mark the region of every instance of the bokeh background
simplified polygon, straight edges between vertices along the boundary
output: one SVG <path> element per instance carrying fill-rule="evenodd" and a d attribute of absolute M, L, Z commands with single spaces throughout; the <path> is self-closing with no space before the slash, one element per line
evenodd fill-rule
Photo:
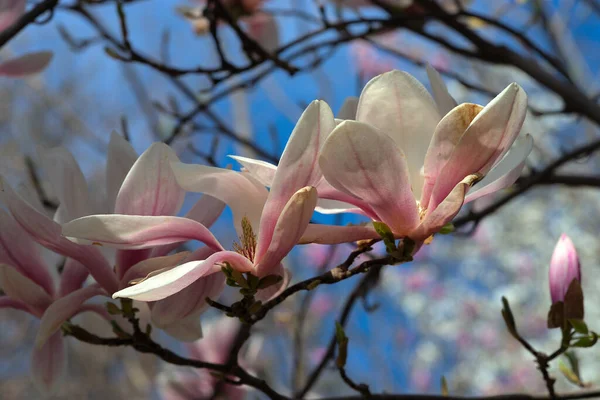
<path fill-rule="evenodd" d="M 378 287 L 353 309 L 346 331 L 350 339 L 348 372 L 356 381 L 368 382 L 374 392 L 440 393 L 440 377 L 445 376 L 452 394 L 544 393 L 544 384 L 531 358 L 506 331 L 500 312 L 502 295 L 509 299 L 522 334 L 542 349 L 553 351 L 560 342 L 559 332 L 548 332 L 544 322 L 550 305 L 547 272 L 553 247 L 563 231 L 572 237 L 581 257 L 587 321 L 592 328 L 600 329 L 596 274 L 599 250 L 600 194 L 596 189 L 555 186 L 539 186 L 506 205 L 472 229 L 436 238 L 432 244 L 424 247 L 412 263 L 384 268 Z M 14 183 L 31 184 L 31 172 L 35 170 L 50 200 L 53 189 L 44 185 L 43 171 L 37 169 L 39 149 L 61 146 L 70 148 L 95 192 L 102 196 L 107 143 L 112 130 L 126 134 L 139 154 L 155 141 L 167 139 L 178 120 L 162 110 L 167 105 L 186 112 L 194 105 L 171 79 L 149 68 L 109 58 L 96 30 L 63 0 L 49 22 L 31 26 L 0 53 L 3 59 L 23 51 L 49 49 L 56 53 L 50 67 L 40 75 L 24 79 L 0 79 L 0 172 Z M 465 81 L 496 94 L 514 80 L 526 89 L 532 110 L 557 110 L 562 101 L 515 68 L 481 62 L 457 56 L 409 31 L 399 30 L 337 46 L 316 69 L 293 76 L 278 70 L 250 88 L 241 89 L 211 104 L 210 115 L 202 114 L 171 143 L 185 162 L 236 164 L 226 156 L 233 153 L 274 160 L 281 152 L 304 106 L 316 98 L 326 100 L 336 113 L 347 96 L 357 95 L 370 77 L 394 68 L 408 71 L 428 86 L 424 62 L 461 79 L 444 76 L 450 92 L 460 102 L 485 103 L 491 98 L 464 85 Z M 304 376 L 320 361 L 344 302 L 356 284 L 356 279 L 291 297 L 257 328 L 253 369 L 284 393 L 299 383 L 292 372 L 299 367 Z M 591 97 L 600 91 L 600 18 L 595 1 L 561 0 L 465 1 L 468 9 L 496 18 L 522 31 L 549 53 L 559 54 L 576 83 Z M 94 347 L 69 339 L 69 374 L 62 389 L 52 399 L 160 399 L 165 382 L 183 371 L 131 350 Z M 126 5 L 131 42 L 144 54 L 161 57 L 183 67 L 216 63 L 217 56 L 209 35 L 199 36 L 177 9 L 200 4 L 183 0 L 148 0 Z M 29 357 L 38 321 L 16 311 L 0 310 L 0 399 L 41 398 L 28 377 Z M 571 114 L 529 113 L 524 130 L 534 136 L 535 146 L 525 171 L 535 171 L 570 148 L 598 137 L 598 127 Z M 311 0 L 266 0 L 264 10 L 274 16 L 278 29 L 271 45 L 284 44 L 319 27 L 317 3 Z M 296 280 L 308 278 L 346 258 L 352 246 L 330 247 L 310 245 L 297 248 L 286 261 Z M 326 372 L 310 394 L 316 396 L 350 393 L 335 369 Z M 120 35 L 115 5 L 89 5 L 88 10 L 111 34 Z M 583 380 L 594 383 L 600 378 L 600 354 L 594 349 L 579 352 Z M 473 19 L 470 23 L 483 37 L 522 51 L 520 44 L 486 23 Z M 224 50 L 233 61 L 244 61 L 238 40 L 227 27 L 219 27 Z M 237 240 L 227 210 L 213 230 L 224 245 Z M 210 98 L 210 81 L 201 75 L 180 78 L 200 98 Z M 567 172 L 596 175 L 600 172 L 597 156 L 589 156 L 569 166 Z M 376 15 L 377 11 L 367 8 L 358 10 L 327 4 L 328 11 L 342 18 Z M 80 321 L 99 333 L 110 334 L 110 330 L 94 317 L 80 316 Z M 300 330 L 304 339 L 299 363 L 293 368 L 295 335 Z M 187 349 L 159 331 L 158 341 L 184 353 Z M 355 223 L 356 217 L 314 217 L 318 222 Z M 559 390 L 573 389 L 554 366 Z M 232 138 L 228 131 L 255 144 L 262 154 Z M 453 33 L 435 25 L 429 30 L 457 40 Z M 48 265 L 59 265 L 62 259 L 48 252 Z M 481 199 L 472 206 L 483 207 L 494 199 Z M 219 315 L 211 310 L 202 317 L 208 321 Z M 300 311 L 306 314 L 302 326 L 297 322 Z M 232 300 L 234 292 L 227 292 L 222 301 Z M 303 11 L 304 19 L 288 11 Z M 250 391 L 247 398 L 262 398 Z"/>

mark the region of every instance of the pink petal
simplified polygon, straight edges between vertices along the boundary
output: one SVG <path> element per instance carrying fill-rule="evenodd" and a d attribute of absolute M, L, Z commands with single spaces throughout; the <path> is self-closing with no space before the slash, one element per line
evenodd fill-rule
<path fill-rule="evenodd" d="M 179 162 L 178 157 L 170 147 L 162 143 L 155 143 L 146 150 L 136 161 L 124 180 L 116 199 L 115 208 L 115 214 L 154 216 L 167 215 L 165 216 L 176 215 L 180 209 L 184 199 L 185 193 L 177 183 L 170 166 L 170 162 Z"/>
<path fill-rule="evenodd" d="M 189 256 L 190 252 L 182 252 L 166 256 L 149 258 L 142 261 L 131 267 L 125 274 L 121 280 L 120 285 L 120 289 L 129 286 L 131 281 L 145 278 L 151 273 L 173 267 L 179 264 Z"/>
<path fill-rule="evenodd" d="M 466 176 L 476 173 L 485 175 L 499 159 L 501 159 L 511 146 L 521 129 L 527 111 L 527 97 L 524 91 L 514 82 L 488 104 L 474 119 L 465 132 L 436 181 L 432 194 L 429 207 L 436 207 L 448 194 L 456 184 Z"/>
<path fill-rule="evenodd" d="M 380 236 L 374 229 L 372 225 L 362 226 L 364 225 L 348 226 L 329 225 L 313 224 L 309 224 L 307 228 L 299 242 L 299 244 L 317 243 L 318 244 L 336 244 L 352 242 L 360 240 L 380 238 Z"/>
<path fill-rule="evenodd" d="M 20 273 L 14 268 L 5 264 L 0 264 L 0 288 L 11 298 L 17 300 L 26 304 L 32 312 L 38 316 L 42 314 L 52 301 L 52 299 L 44 289 L 33 281 Z"/>
<path fill-rule="evenodd" d="M 352 121 L 345 121 L 336 128 L 323 147 L 319 160 L 324 176 L 333 187 L 361 199 L 368 204 L 381 219 L 385 223 L 399 236 L 415 228 L 419 221 L 416 202 L 411 188 L 406 159 L 403 153 L 391 138 L 368 124 Z"/>
<path fill-rule="evenodd" d="M 470 103 L 463 103 L 447 113 L 437 126 L 429 148 L 425 157 L 424 168 L 424 179 L 425 181 L 421 199 L 421 204 L 422 208 L 427 209 L 433 188 L 440 173 L 447 163 L 465 131 L 473 120 L 483 108 L 482 106 Z"/>
<path fill-rule="evenodd" d="M 443 80 L 438 71 L 434 69 L 431 65 L 427 64 L 426 69 L 428 77 L 432 90 L 434 99 L 438 109 L 440 115 L 443 116 L 450 112 L 453 108 L 457 106 L 457 102 L 454 99 L 449 93 L 447 88 L 443 81 Z"/>
<path fill-rule="evenodd" d="M 307 227 L 312 215 L 317 202 L 317 190 L 313 187 L 306 187 L 297 191 L 290 199 L 285 206 L 278 219 L 274 228 L 271 240 L 266 251 L 262 256 L 257 254 L 254 261 L 257 275 L 262 276 L 271 274 L 273 270 L 279 266 L 282 260 L 292 249 L 297 244 Z M 257 246 L 260 247 L 260 234 Z M 261 232 L 264 226 L 261 225 Z"/>
<path fill-rule="evenodd" d="M 469 192 L 465 199 L 465 203 L 473 201 L 479 198 L 506 188 L 512 185 L 518 178 L 525 165 L 525 161 L 533 147 L 533 139 L 528 133 L 523 140 L 516 144 L 496 166 L 486 175 L 484 179 L 477 183 Z"/>
<path fill-rule="evenodd" d="M 366 215 L 372 219 L 378 220 L 379 218 L 376 213 L 366 202 L 358 198 L 347 193 L 345 193 L 335 188 L 324 178 L 316 186 L 319 197 L 322 200 L 336 201 L 346 203 L 360 209 L 362 211 L 347 211 Z"/>
<path fill-rule="evenodd" d="M 0 262 L 11 265 L 28 278 L 40 286 L 51 296 L 54 294 L 54 284 L 45 264 L 40 255 L 38 245 L 12 217 L 0 209 Z"/>
<path fill-rule="evenodd" d="M 7 205 L 11 213 L 15 219 L 27 232 L 32 238 L 45 247 L 62 255 L 73 258 L 82 263 L 90 272 L 94 279 L 104 287 L 107 291 L 111 293 L 117 289 L 117 280 L 112 270 L 101 253 L 96 249 L 92 247 L 78 245 L 63 237 L 61 233 L 61 226 L 37 211 L 23 200 L 0 177 L 0 201 Z"/>
<path fill-rule="evenodd" d="M 83 303 L 93 297 L 100 295 L 107 296 L 105 291 L 95 286 L 90 286 L 75 291 L 66 296 L 54 301 L 46 310 L 41 318 L 39 329 L 35 341 L 35 346 L 38 348 L 45 345 L 48 340 L 58 331 L 63 323 L 79 313 Z"/>
<path fill-rule="evenodd" d="M 428 213 L 419 226 L 412 232 L 408 236 L 412 239 L 418 242 L 423 241 L 433 234 L 438 232 L 441 228 L 452 220 L 460 210 L 464 201 L 465 196 L 468 190 L 479 177 L 476 175 L 470 175 L 457 184 L 447 197 L 432 211 Z"/>
<path fill-rule="evenodd" d="M 220 273 L 221 265 L 225 262 L 230 263 L 232 267 L 242 272 L 248 272 L 253 270 L 252 264 L 249 260 L 237 253 L 229 251 L 222 251 L 216 253 L 205 260 L 188 262 L 173 268 L 167 271 L 149 278 L 137 284 L 117 292 L 113 294 L 113 298 L 122 297 L 143 301 L 153 301 L 160 300 L 179 292 L 190 285 L 197 280 L 213 273 Z"/>
<path fill-rule="evenodd" d="M 53 190 L 54 195 L 58 198 L 61 209 L 60 218 L 54 220 L 61 224 L 82 216 L 93 213 L 86 180 L 76 161 L 71 153 L 66 149 L 61 147 L 52 149 L 40 149 L 39 156 L 45 173 Z"/>
<path fill-rule="evenodd" d="M 440 119 L 436 104 L 422 84 L 409 74 L 401 71 L 392 71 L 375 77 L 366 85 L 361 94 L 357 112 L 356 120 L 370 124 L 392 138 L 398 147 L 405 151 L 408 170 L 414 193 L 417 200 L 421 195 L 422 180 L 420 173 L 427 150 L 436 126 Z"/>
<path fill-rule="evenodd" d="M 46 395 L 50 395 L 59 388 L 66 368 L 66 356 L 63 337 L 61 332 L 57 332 L 50 336 L 43 346 L 34 348 L 32 353 L 31 364 L 31 369 L 33 380 L 40 392 Z"/>
<path fill-rule="evenodd" d="M 356 118 L 357 111 L 359 100 L 359 98 L 355 96 L 348 96 L 344 101 L 336 117 L 343 120 L 355 120 Z"/>
<path fill-rule="evenodd" d="M 7 308 L 15 309 L 16 310 L 24 311 L 28 313 L 31 313 L 31 309 L 27 306 L 27 304 L 19 300 L 13 299 L 7 296 L 0 296 L 0 309 Z"/>
<path fill-rule="evenodd" d="M 271 187 L 277 168 L 278 167 L 274 165 L 265 161 L 239 156 L 234 156 L 230 155 L 229 157 L 239 162 L 247 172 L 260 183 L 267 187 Z"/>
<path fill-rule="evenodd" d="M 71 258 L 67 258 L 63 271 L 62 271 L 60 280 L 59 297 L 62 297 L 71 293 L 81 288 L 90 273 L 81 263 Z"/>
<path fill-rule="evenodd" d="M 336 200 L 323 199 L 319 199 L 315 208 L 316 212 L 327 215 L 330 214 L 351 213 L 364 214 L 360 209 L 349 203 L 344 202 Z"/>
<path fill-rule="evenodd" d="M 271 286 L 264 289 L 259 290 L 256 296 L 256 298 L 264 303 L 276 297 L 284 291 L 288 286 L 291 280 L 292 276 L 291 271 L 279 264 L 277 268 L 272 273 L 283 277 L 282 281 L 277 284 Z"/>
<path fill-rule="evenodd" d="M 113 211 L 115 207 L 116 199 L 119 191 L 127 175 L 138 158 L 137 154 L 128 141 L 114 131 L 112 131 L 108 147 L 106 169 L 106 183 L 108 210 Z"/>
<path fill-rule="evenodd" d="M 69 222 L 63 226 L 63 234 L 76 243 L 87 244 L 100 244 L 120 249 L 143 249 L 155 246 L 191 240 L 197 240 L 217 250 L 223 250 L 222 246 L 205 226 L 197 222 L 187 218 L 167 216 L 144 216 L 109 214 L 88 216 Z"/>
<path fill-rule="evenodd" d="M 261 219 L 256 252 L 258 258 L 262 257 L 270 246 L 270 242 L 273 238 L 275 226 L 286 204 L 297 191 L 306 186 L 316 186 L 322 177 L 318 162 L 318 155 L 325 140 L 335 127 L 332 111 L 324 101 L 314 101 L 309 105 L 300 118 L 290 137 L 279 162 Z"/>
<path fill-rule="evenodd" d="M 207 228 L 209 228 L 214 224 L 221 214 L 225 207 L 225 203 L 211 196 L 203 195 L 188 212 L 185 216 L 185 218 L 199 222 Z M 181 243 L 173 243 L 171 244 L 157 247 L 152 250 L 152 257 L 163 256 L 176 249 Z"/>
<path fill-rule="evenodd" d="M 173 295 L 154 303 L 152 309 L 152 321 L 160 328 L 175 324 L 179 321 L 193 315 L 198 316 L 208 308 L 207 297 L 213 300 L 217 300 L 224 288 L 225 284 L 225 274 L 218 272 L 203 277 L 199 279 L 179 292 Z"/>
<path fill-rule="evenodd" d="M 192 342 L 201 338 L 203 334 L 202 327 L 199 315 L 191 315 L 171 325 L 166 326 L 161 329 L 170 336 L 180 341 L 185 342 Z"/>
<path fill-rule="evenodd" d="M 577 280 L 581 282 L 581 272 L 580 261 L 575 247 L 570 237 L 563 233 L 556 245 L 551 258 L 549 272 L 549 285 L 552 303 L 565 300 L 565 296 L 572 281 Z"/>
<path fill-rule="evenodd" d="M 248 31 L 250 36 L 263 46 L 264 49 L 270 52 L 275 51 L 279 46 L 279 28 L 276 20 L 273 15 L 266 13 L 254 13 L 249 17 L 244 19 L 248 26 Z"/>
<path fill-rule="evenodd" d="M 203 339 L 186 345 L 185 346 L 191 358 L 202 361 L 216 363 L 223 363 L 225 362 L 233 344 L 238 331 L 241 325 L 238 319 L 223 316 L 216 319 L 212 319 L 208 324 L 205 324 Z"/>
<path fill-rule="evenodd" d="M 3 0 L 0 4 L 0 33 L 12 25 L 25 11 L 26 0 Z"/>
<path fill-rule="evenodd" d="M 265 203 L 268 193 L 265 187 L 256 181 L 248 178 L 241 173 L 225 169 L 193 164 L 173 163 L 171 166 L 178 182 L 184 190 L 203 193 L 214 197 L 226 203 L 232 210 L 236 229 L 241 235 L 241 221 L 244 216 L 249 219 L 253 227 L 258 228 L 263 207 Z"/>
<path fill-rule="evenodd" d="M 45 69 L 48 65 L 54 53 L 47 51 L 40 51 L 42 52 L 37 52 L 26 54 L 17 58 L 12 59 L 0 64 L 0 77 L 2 75 L 16 78 L 38 73 Z"/>

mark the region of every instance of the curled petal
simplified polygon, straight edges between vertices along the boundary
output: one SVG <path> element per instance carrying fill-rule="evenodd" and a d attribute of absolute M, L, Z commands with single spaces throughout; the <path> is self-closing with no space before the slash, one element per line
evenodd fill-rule
<path fill-rule="evenodd" d="M 273 231 L 273 235 L 267 250 L 262 257 L 258 253 L 255 259 L 256 269 L 257 276 L 264 276 L 270 274 L 272 270 L 278 266 L 283 258 L 287 255 L 300 239 L 309 223 L 317 202 L 317 190 L 313 187 L 306 187 L 297 191 L 290 199 L 281 213 L 279 218 Z M 263 227 L 261 224 L 261 231 Z"/>
<path fill-rule="evenodd" d="M 409 176 L 417 200 L 421 195 L 422 179 L 420 173 L 427 150 L 436 126 L 440 118 L 435 102 L 422 84 L 409 74 L 401 71 L 391 71 L 378 76 L 369 81 L 362 91 L 358 107 L 356 120 L 370 124 L 391 137 L 399 148 L 405 150 Z"/>
<path fill-rule="evenodd" d="M 221 214 L 224 209 L 225 205 L 222 201 L 208 195 L 203 195 L 186 214 L 185 218 L 190 219 L 202 224 L 207 228 L 211 227 Z M 165 255 L 174 250 L 181 244 L 177 242 L 171 244 L 155 247 L 152 251 L 152 257 L 156 257 Z"/>
<path fill-rule="evenodd" d="M 54 220 L 59 223 L 64 223 L 76 218 L 91 214 L 93 210 L 91 206 L 91 202 L 88 191 L 87 183 L 83 174 L 72 154 L 66 148 L 60 147 L 52 149 L 43 149 L 39 151 L 39 156 L 44 170 L 55 194 L 59 201 L 61 212 L 56 214 L 60 217 Z"/>
<path fill-rule="evenodd" d="M 205 226 L 195 221 L 186 218 L 166 216 L 142 216 L 106 214 L 88 216 L 69 222 L 63 226 L 63 235 L 67 237 L 76 243 L 85 244 L 101 244 L 120 249 L 143 249 L 155 246 L 192 240 L 197 240 L 217 250 L 223 249 L 219 242 Z"/>
<path fill-rule="evenodd" d="M 187 287 L 199 279 L 214 273 L 220 273 L 223 262 L 228 262 L 232 267 L 241 272 L 247 272 L 252 271 L 253 267 L 249 260 L 237 253 L 229 251 L 222 251 L 214 254 L 205 260 L 188 262 L 173 268 L 167 271 L 151 277 L 137 284 L 117 292 L 113 294 L 113 298 L 121 297 L 144 301 L 153 301 L 160 300 L 179 292 Z"/>
<path fill-rule="evenodd" d="M 39 73 L 47 67 L 53 57 L 53 53 L 49 51 L 42 51 L 40 52 L 29 53 L 19 57 L 12 59 L 0 64 L 0 76 L 2 75 L 12 77 L 22 77 L 33 74 Z"/>
<path fill-rule="evenodd" d="M 325 143 L 319 160 L 324 176 L 333 187 L 352 196 L 357 197 L 369 205 L 384 223 L 391 227 L 393 232 L 400 235 L 413 229 L 419 222 L 416 202 L 411 187 L 406 160 L 402 152 L 391 138 L 370 125 L 353 121 L 345 121 L 336 128 Z"/>
<path fill-rule="evenodd" d="M 137 154 L 128 141 L 114 131 L 112 131 L 108 147 L 106 169 L 106 183 L 108 210 L 113 212 L 118 193 L 127 175 L 138 158 Z"/>
<path fill-rule="evenodd" d="M 237 161 L 260 183 L 267 187 L 271 187 L 277 168 L 277 166 L 262 160 L 258 160 L 246 157 L 229 155 L 229 157 Z"/>
<path fill-rule="evenodd" d="M 454 99 L 449 93 L 447 88 L 442 79 L 438 71 L 434 69 L 431 65 L 427 64 L 426 69 L 429 81 L 432 88 L 433 96 L 438 109 L 440 115 L 443 116 L 450 112 L 453 108 L 457 106 L 457 102 Z"/>
<path fill-rule="evenodd" d="M 61 332 L 57 332 L 50 336 L 43 346 L 34 348 L 32 353 L 31 364 L 31 368 L 33 380 L 39 391 L 45 394 L 51 394 L 59 388 L 66 366 L 66 356 L 63 337 Z"/>
<path fill-rule="evenodd" d="M 452 220 L 460 210 L 464 201 L 465 196 L 468 190 L 481 176 L 476 175 L 469 175 L 456 185 L 454 189 L 450 193 L 433 211 L 429 212 L 418 227 L 412 232 L 408 236 L 417 242 L 423 241 L 433 234 L 437 233 L 441 228 Z"/>
<path fill-rule="evenodd" d="M 225 283 L 225 275 L 221 273 L 214 273 L 196 281 L 179 292 L 173 295 L 154 303 L 152 309 L 152 321 L 160 328 L 175 324 L 179 321 L 193 315 L 197 316 L 207 309 L 208 305 L 206 298 L 217 300 L 223 290 Z"/>
<path fill-rule="evenodd" d="M 527 106 L 527 96 L 521 87 L 515 83 L 510 85 L 479 112 L 464 133 L 437 179 L 433 189 L 429 207 L 435 207 L 443 200 L 456 184 L 466 176 L 477 173 L 486 175 L 496 162 L 504 156 L 509 149 L 519 133 L 525 118 Z"/>
<path fill-rule="evenodd" d="M 185 193 L 177 183 L 170 167 L 170 163 L 179 161 L 178 157 L 170 147 L 162 143 L 155 143 L 142 154 L 133 165 L 125 178 L 116 198 L 115 207 L 115 214 L 154 216 L 164 215 L 168 216 L 177 214 L 180 209 L 184 199 Z"/>
<path fill-rule="evenodd" d="M 45 247 L 62 255 L 76 259 L 86 267 L 97 282 L 101 284 L 108 292 L 114 292 L 117 288 L 117 280 L 111 268 L 102 254 L 96 248 L 78 245 L 63 237 L 61 233 L 61 226 L 45 216 L 21 199 L 0 176 L 0 201 L 7 205 L 14 218 L 27 232 L 32 238 Z"/>
<path fill-rule="evenodd" d="M 45 345 L 49 338 L 58 331 L 63 323 L 79 313 L 84 302 L 95 296 L 102 295 L 107 296 L 105 291 L 95 286 L 89 286 L 75 291 L 66 296 L 54 301 L 46 310 L 41 318 L 40 324 L 35 341 L 35 346 L 39 348 Z"/>
<path fill-rule="evenodd" d="M 40 255 L 38 246 L 22 227 L 9 215 L 0 208 L 0 262 L 11 265 L 24 275 L 43 288 L 48 294 L 52 296 L 54 292 L 54 286 L 52 278 L 47 269 L 45 264 Z"/>
<path fill-rule="evenodd" d="M 241 235 L 241 219 L 246 216 L 254 227 L 258 227 L 260 223 L 260 218 L 268 193 L 265 187 L 254 180 L 248 178 L 241 173 L 225 169 L 193 164 L 173 163 L 171 166 L 178 182 L 181 187 L 188 191 L 204 193 L 220 200 L 227 204 L 232 210 L 237 233 Z"/>
<path fill-rule="evenodd" d="M 27 304 L 19 300 L 14 299 L 7 296 L 0 296 L 0 309 L 7 308 L 23 311 L 30 313 L 31 313 L 31 311 Z"/>
<path fill-rule="evenodd" d="M 11 266 L 4 264 L 0 264 L 0 288 L 11 298 L 17 300 L 26 304 L 33 313 L 40 316 L 53 300 L 46 291 L 33 281 L 23 275 Z"/>
<path fill-rule="evenodd" d="M 335 123 L 332 112 L 327 103 L 320 101 L 314 101 L 309 105 L 300 118 L 289 139 L 279 162 L 261 219 L 256 253 L 258 257 L 262 257 L 270 246 L 270 242 L 273 238 L 275 226 L 284 208 L 293 195 L 300 189 L 307 186 L 316 186 L 322 177 L 318 162 L 318 155 L 325 140 L 335 127 Z"/>
<path fill-rule="evenodd" d="M 518 142 L 494 168 L 486 175 L 484 179 L 477 183 L 469 192 L 465 199 L 465 204 L 479 198 L 506 188 L 512 185 L 518 178 L 525 165 L 525 161 L 533 147 L 533 138 L 528 133 L 522 141 Z"/>
<path fill-rule="evenodd" d="M 352 242 L 360 240 L 381 238 L 380 237 L 371 224 L 367 225 L 347 226 L 331 225 L 309 224 L 301 239 L 300 238 L 299 244 L 307 244 L 311 243 L 322 244 L 336 244 Z"/>
<path fill-rule="evenodd" d="M 464 103 L 449 111 L 439 123 L 436 128 L 425 158 L 424 165 L 424 177 L 425 181 L 420 204 L 424 209 L 428 208 L 431 193 L 440 173 L 445 166 L 468 126 L 483 108 L 482 106 L 470 103 Z"/>
<path fill-rule="evenodd" d="M 181 252 L 172 255 L 149 258 L 139 262 L 130 268 L 124 275 L 120 283 L 120 288 L 126 287 L 134 281 L 144 280 L 151 276 L 164 271 L 179 264 L 189 256 L 190 252 Z"/>

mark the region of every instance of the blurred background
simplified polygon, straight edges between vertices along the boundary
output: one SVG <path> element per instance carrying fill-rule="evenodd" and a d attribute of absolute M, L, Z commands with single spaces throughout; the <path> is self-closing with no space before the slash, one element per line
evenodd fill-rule
<path fill-rule="evenodd" d="M 141 63 L 120 61 L 109 55 L 122 40 L 115 2 L 60 1 L 50 18 L 40 18 L 1 50 L 2 60 L 29 50 L 53 50 L 54 58 L 44 73 L 24 79 L 0 78 L 0 172 L 12 182 L 32 185 L 35 176 L 52 202 L 52 188 L 45 186 L 37 155 L 40 149 L 65 145 L 75 156 L 94 191 L 102 196 L 107 145 L 112 130 L 126 136 L 139 154 L 155 141 L 168 141 L 183 161 L 225 166 L 236 163 L 226 156 L 234 153 L 275 162 L 304 107 L 313 99 L 324 99 L 337 113 L 346 97 L 358 95 L 369 78 L 394 68 L 408 71 L 429 87 L 424 62 L 438 68 L 456 101 L 485 103 L 512 81 L 521 84 L 529 95 L 530 111 L 523 131 L 532 134 L 536 143 L 524 173 L 535 173 L 573 147 L 598 139 L 598 125 L 579 113 L 564 109 L 564 100 L 507 59 L 491 62 L 459 54 L 424 36 L 422 31 L 469 50 L 464 38 L 436 20 L 361 35 L 362 25 L 326 30 L 286 53 L 310 46 L 317 48 L 293 60 L 302 70 L 293 76 L 269 62 L 218 82 L 201 73 L 176 76 Z M 352 309 L 345 332 L 350 339 L 348 372 L 357 382 L 368 382 L 374 392 L 405 393 L 440 393 L 440 379 L 445 376 L 451 394 L 544 393 L 545 385 L 530 355 L 507 333 L 500 312 L 502 295 L 510 300 L 521 334 L 541 349 L 552 351 L 561 343 L 559 333 L 545 329 L 550 300 L 547 273 L 552 250 L 561 233 L 570 234 L 581 256 L 589 327 L 598 329 L 600 299 L 593 273 L 597 269 L 600 191 L 593 187 L 566 185 L 538 185 L 475 224 L 465 224 L 454 234 L 438 237 L 422 249 L 413 263 L 383 268 L 378 285 Z M 580 93 L 596 101 L 600 92 L 600 2 L 592 0 L 437 1 L 451 13 L 457 6 L 490 20 L 464 15 L 462 21 L 485 40 L 539 61 L 542 69 L 554 71 L 521 39 L 491 23 L 496 20 L 517 31 L 554 59 Z M 324 354 L 342 308 L 359 280 L 354 279 L 290 297 L 256 328 L 252 369 L 284 394 L 300 387 Z M 52 399 L 164 399 L 166 382 L 191 371 L 171 366 L 128 348 L 93 347 L 68 338 L 69 373 L 63 387 Z M 181 0 L 144 0 L 124 3 L 130 42 L 139 53 L 159 63 L 183 69 L 219 66 L 219 52 L 210 33 L 202 30 L 200 18 L 190 18 L 203 3 Z M 387 17 L 383 10 L 353 1 L 267 0 L 257 14 L 240 18 L 240 22 L 268 52 L 323 28 L 321 11 L 333 22 Z M 0 398 L 8 400 L 41 397 L 29 380 L 29 357 L 38 321 L 19 311 L 0 310 Z M 353 247 L 298 246 L 286 261 L 296 281 L 312 277 L 344 260 Z M 236 66 L 248 62 L 235 32 L 225 23 L 217 27 L 221 51 Z M 327 370 L 309 394 L 314 397 L 351 393 L 334 369 Z M 596 383 L 600 377 L 600 353 L 593 349 L 579 353 L 582 380 Z M 593 177 L 600 172 L 599 157 L 591 155 L 567 164 L 562 172 Z M 228 210 L 212 230 L 225 246 L 236 240 Z M 111 334 L 103 322 L 85 315 L 77 318 L 95 332 Z M 359 221 L 353 216 L 315 216 L 315 221 L 341 224 Z M 190 350 L 157 330 L 157 341 L 183 353 Z M 463 214 L 486 208 L 506 192 L 478 201 Z M 574 389 L 554 366 L 558 390 Z M 62 259 L 48 252 L 48 265 L 59 265 Z M 201 317 L 207 322 L 219 316 L 212 309 Z M 186 120 L 182 117 L 201 104 L 204 108 Z M 235 294 L 230 288 L 221 301 L 232 301 Z M 247 398 L 263 398 L 250 391 Z"/>

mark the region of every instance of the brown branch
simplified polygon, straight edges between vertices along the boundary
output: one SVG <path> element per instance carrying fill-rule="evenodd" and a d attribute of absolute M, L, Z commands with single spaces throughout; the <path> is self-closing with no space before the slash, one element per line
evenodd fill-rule
<path fill-rule="evenodd" d="M 0 49 L 9 41 L 28 25 L 35 22 L 36 18 L 47 12 L 52 12 L 58 3 L 58 0 L 44 0 L 39 3 L 30 10 L 24 14 L 13 24 L 1 32 L 0 33 Z"/>

